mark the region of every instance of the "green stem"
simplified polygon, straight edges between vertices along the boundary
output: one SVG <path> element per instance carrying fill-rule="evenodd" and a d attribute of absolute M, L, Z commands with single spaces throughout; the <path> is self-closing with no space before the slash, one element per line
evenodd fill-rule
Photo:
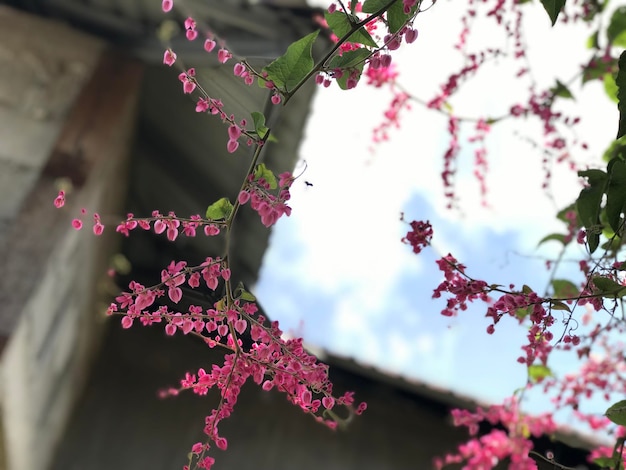
<path fill-rule="evenodd" d="M 248 181 L 248 177 L 253 171 L 260 157 L 261 152 L 271 134 L 271 129 L 268 129 L 265 135 L 257 145 L 249 166 L 239 191 L 237 195 L 246 188 Z M 226 264 L 226 267 L 229 267 L 228 262 L 230 246 L 231 232 L 236 216 L 241 205 L 237 196 L 233 208 L 233 209 L 225 223 L 226 227 L 226 244 L 224 252 L 223 260 Z"/>

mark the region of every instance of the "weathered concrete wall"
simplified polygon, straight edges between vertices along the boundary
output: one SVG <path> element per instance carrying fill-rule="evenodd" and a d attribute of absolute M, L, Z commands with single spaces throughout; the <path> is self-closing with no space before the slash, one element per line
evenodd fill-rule
<path fill-rule="evenodd" d="M 0 169 L 0 244 L 5 237 L 7 228 L 16 215 L 46 162 L 63 124 L 69 109 L 94 69 L 103 47 L 102 43 L 90 37 L 80 35 L 66 27 L 4 7 L 0 7 L 0 61 L 3 65 L 0 69 Z"/>
<path fill-rule="evenodd" d="M 0 58 L 10 67 L 3 67 L 0 74 L 0 269 L 3 274 L 0 286 L 1 405 L 4 452 L 0 467 L 9 470 L 32 470 L 46 468 L 64 428 L 70 411 L 85 379 L 89 362 L 99 341 L 103 308 L 98 289 L 115 246 L 111 236 L 96 238 L 91 234 L 92 212 L 84 216 L 85 228 L 80 233 L 70 228 L 71 219 L 80 215 L 80 208 L 99 211 L 111 235 L 114 221 L 119 218 L 126 189 L 126 164 L 133 134 L 141 67 L 114 53 L 106 52 L 103 43 L 58 23 L 2 8 L 0 12 Z M 70 189 L 67 206 L 57 211 L 52 204 L 61 181 Z"/>

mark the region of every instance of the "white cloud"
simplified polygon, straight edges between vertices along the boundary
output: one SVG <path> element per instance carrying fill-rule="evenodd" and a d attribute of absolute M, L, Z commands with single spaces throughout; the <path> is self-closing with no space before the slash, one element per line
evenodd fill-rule
<path fill-rule="evenodd" d="M 542 154 L 513 133 L 539 135 L 518 120 L 498 124 L 487 138 L 489 153 L 488 193 L 489 209 L 481 208 L 478 184 L 472 174 L 472 150 L 462 152 L 456 189 L 462 200 L 462 214 L 446 211 L 440 174 L 447 139 L 445 118 L 416 106 L 404 117 L 401 128 L 391 133 L 391 141 L 377 146 L 375 155 L 369 153 L 371 130 L 379 123 L 390 96 L 365 86 L 346 92 L 334 87 L 319 90 L 300 154 L 309 164 L 302 178 L 314 185 L 294 184 L 291 218 L 278 222 L 263 270 L 276 270 L 293 286 L 304 286 L 323 297 L 336 300 L 327 312 L 311 312 L 288 292 L 276 292 L 261 279 L 257 293 L 270 314 L 284 311 L 291 323 L 302 317 L 307 333 L 312 315 L 323 316 L 327 347 L 336 352 L 441 384 L 453 385 L 463 338 L 465 317 L 454 321 L 459 325 L 442 331 L 433 331 L 433 325 L 444 323 L 420 313 L 404 296 L 393 293 L 401 279 L 432 270 L 433 288 L 440 275 L 399 242 L 406 229 L 399 221 L 399 212 L 416 192 L 429 204 L 428 208 L 412 207 L 406 218 L 417 219 L 434 208 L 438 217 L 455 224 L 456 230 L 446 233 L 435 228 L 434 246 L 442 255 L 450 251 L 461 260 L 487 238 L 487 233 L 513 233 L 510 246 L 494 246 L 492 251 L 514 249 L 528 252 L 543 235 L 562 228 L 553 215 L 578 194 L 575 173 L 562 167 L 553 172 L 552 187 L 556 203 L 541 192 Z M 450 50 L 450 28 L 441 26 L 455 21 L 458 9 L 452 9 L 453 2 L 439 3 L 415 23 L 421 33 L 417 42 L 401 51 L 396 60 L 401 70 L 401 83 L 422 98 L 430 98 L 456 59 L 442 56 L 442 50 Z M 471 81 L 467 92 L 452 103 L 460 114 L 471 114 L 477 108 L 496 115 L 508 111 L 499 107 L 511 94 L 520 93 L 510 71 L 497 66 L 489 70 L 489 82 Z M 578 131 L 591 145 L 590 157 L 597 158 L 603 144 L 613 137 L 616 111 L 598 86 L 588 85 L 585 93 L 577 96 L 576 106 L 583 106 L 583 120 Z M 551 73 L 535 78 L 540 82 L 553 79 L 556 59 L 564 62 L 555 66 L 561 80 L 572 76 L 571 58 L 554 54 L 539 56 L 548 43 L 553 50 L 568 50 L 571 33 L 560 42 L 539 5 L 532 21 L 531 53 L 541 69 Z M 375 330 L 379 319 L 411 325 L 404 331 Z M 290 244 L 301 248 L 286 261 L 278 256 L 287 236 Z M 437 315 L 427 297 L 419 307 L 431 309 L 429 315 Z M 389 312 L 398 312 L 399 318 L 388 318 Z"/>

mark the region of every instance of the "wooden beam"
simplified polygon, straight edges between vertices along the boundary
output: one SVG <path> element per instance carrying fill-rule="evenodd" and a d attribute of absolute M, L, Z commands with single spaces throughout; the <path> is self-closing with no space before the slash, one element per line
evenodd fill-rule
<path fill-rule="evenodd" d="M 8 140 L 0 139 L 0 163 L 14 169 L 22 168 L 29 177 L 23 185 L 10 180 L 0 188 L 0 196 L 16 198 L 12 206 L 0 208 L 0 270 L 0 347 L 1 419 L 0 438 L 4 452 L 0 452 L 0 470 L 27 470 L 48 467 L 77 397 L 81 391 L 102 331 L 98 286 L 120 239 L 114 231 L 114 223 L 122 214 L 128 179 L 128 163 L 134 136 L 143 66 L 120 51 L 104 50 L 101 43 L 60 23 L 15 12 L 13 26 L 9 9 L 0 8 L 0 57 L 10 38 L 4 38 L 3 24 L 26 36 L 37 30 L 36 40 L 31 49 L 36 59 L 27 54 L 14 56 L 15 61 L 46 61 L 62 43 L 65 55 L 50 65 L 51 70 L 64 70 L 68 67 L 82 67 L 83 75 L 49 74 L 46 84 L 51 99 L 43 101 L 41 113 L 31 105 L 23 107 L 23 99 L 2 101 L 3 83 L 0 73 L 0 122 L 10 122 L 12 116 L 27 124 L 15 127 L 15 145 L 2 145 Z M 102 238 L 91 235 L 92 211 L 99 211 L 107 228 Z M 59 210 L 52 204 L 61 182 L 68 188 L 66 206 Z M 79 233 L 70 226 L 71 218 L 80 217 L 83 206 L 90 211 L 84 217 L 85 229 Z M 35 76 L 28 85 L 36 88 L 41 77 Z M 33 159 L 31 148 L 42 154 Z M 85 53 L 85 43 L 91 52 L 92 57 Z M 75 48 L 80 60 L 72 57 Z"/>

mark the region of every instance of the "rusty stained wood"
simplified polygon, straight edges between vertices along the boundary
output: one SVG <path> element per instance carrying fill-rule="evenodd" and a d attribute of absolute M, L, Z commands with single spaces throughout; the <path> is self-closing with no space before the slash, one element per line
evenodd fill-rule
<path fill-rule="evenodd" d="M 4 246 L 0 248 L 0 268 L 4 274 L 0 288 L 0 303 L 3 307 L 0 311 L 0 352 L 6 342 L 44 274 L 44 269 L 55 247 L 70 229 L 70 219 L 79 214 L 77 203 L 72 204 L 71 199 L 80 200 L 80 192 L 90 179 L 98 180 L 98 166 L 119 157 L 129 143 L 120 141 L 120 137 L 128 127 L 133 125 L 137 97 L 142 69 L 140 65 L 114 52 L 107 52 L 101 59 L 91 78 L 80 94 L 66 121 L 60 136 L 45 167 L 24 202 L 20 212 L 9 227 Z M 55 210 L 52 202 L 58 190 L 58 178 L 68 178 L 75 187 L 69 197 L 68 208 L 61 211 Z"/>
<path fill-rule="evenodd" d="M 71 228 L 70 219 L 80 215 L 80 207 L 103 211 L 103 217 L 119 217 L 127 185 L 128 159 L 134 134 L 139 90 L 143 67 L 117 51 L 109 51 L 99 57 L 98 64 L 68 114 L 56 143 L 34 185 L 27 195 L 19 213 L 11 222 L 4 247 L 0 247 L 0 268 L 4 274 L 0 288 L 0 350 L 2 354 L 3 416 L 2 436 L 7 449 L 4 459 L 10 470 L 27 470 L 46 467 L 60 437 L 75 399 L 80 392 L 90 363 L 100 338 L 96 312 L 97 281 L 104 273 L 117 234 L 110 228 L 101 238 L 90 234 L 91 213 L 84 215 L 85 229 L 79 233 Z M 72 185 L 65 208 L 56 210 L 52 204 L 61 177 Z M 34 447 L 39 450 L 35 453 L 28 451 Z"/>
<path fill-rule="evenodd" d="M 19 211 L 24 199 L 32 188 L 57 138 L 69 109 L 92 72 L 105 44 L 100 40 L 73 30 L 63 23 L 48 20 L 0 5 L 0 62 L 4 65 L 0 70 L 0 245 L 4 240 L 8 228 Z"/>

